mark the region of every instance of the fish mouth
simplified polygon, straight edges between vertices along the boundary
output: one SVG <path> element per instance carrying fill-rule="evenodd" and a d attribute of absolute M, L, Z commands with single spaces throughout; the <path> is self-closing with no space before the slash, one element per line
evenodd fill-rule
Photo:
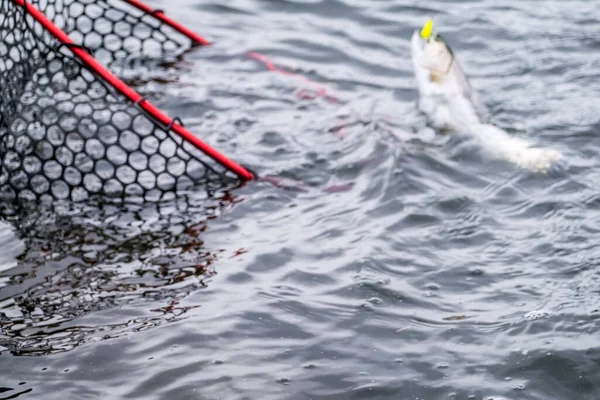
<path fill-rule="evenodd" d="M 422 58 L 427 42 L 427 39 L 422 38 L 420 34 L 419 30 L 415 30 L 411 39 L 411 49 L 412 47 L 413 56 L 415 56 L 418 58 Z"/>
<path fill-rule="evenodd" d="M 431 39 L 436 36 L 433 30 L 433 21 L 429 18 L 421 29 L 417 29 L 415 30 L 411 39 L 411 44 L 413 56 L 416 60 L 421 60 L 421 65 L 424 58 L 425 48 Z M 427 67 L 424 64 L 423 67 Z"/>
<path fill-rule="evenodd" d="M 454 62 L 454 56 L 453 52 L 444 39 L 439 33 L 433 31 L 431 19 L 428 21 L 422 29 L 416 29 L 413 33 L 411 40 L 411 44 L 412 56 L 415 62 L 421 67 L 437 75 L 443 76 L 449 73 Z M 427 46 L 440 46 L 440 45 L 444 47 L 449 57 L 449 61 L 442 66 L 434 64 L 431 59 L 431 49 Z"/>
<path fill-rule="evenodd" d="M 421 35 L 419 30 L 415 30 L 411 39 L 411 48 L 413 61 L 421 67 L 427 70 L 431 70 L 431 65 L 427 62 L 426 51 L 426 47 L 430 39 L 424 39 Z"/>
<path fill-rule="evenodd" d="M 430 19 L 428 19 L 424 26 L 420 29 L 414 31 L 412 39 L 413 50 L 417 50 L 421 53 L 423 52 L 426 45 L 431 39 L 437 36 L 433 30 L 433 21 Z"/>

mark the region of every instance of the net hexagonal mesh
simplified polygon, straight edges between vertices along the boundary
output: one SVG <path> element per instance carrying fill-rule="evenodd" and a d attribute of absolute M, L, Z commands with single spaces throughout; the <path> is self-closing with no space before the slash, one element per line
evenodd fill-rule
<path fill-rule="evenodd" d="M 43 200 L 65 199 L 80 201 L 95 195 L 114 197 L 131 196 L 148 201 L 159 200 L 196 185 L 221 187 L 239 183 L 239 178 L 175 133 L 122 94 L 74 57 L 69 46 L 64 46 L 53 37 L 24 9 L 11 0 L 0 0 L 0 190 L 4 200 Z M 31 3 L 80 44 L 100 55 L 107 64 L 179 51 L 186 46 L 185 38 L 175 42 L 176 34 L 147 14 L 119 7 L 120 2 L 88 0 L 38 0 Z"/>
<path fill-rule="evenodd" d="M 189 47 L 190 40 L 146 13 L 128 6 L 122 0 L 36 0 L 29 2 L 40 10 L 77 43 L 91 49 L 98 60 L 110 66 L 130 58 L 138 59 L 142 56 L 149 57 L 181 51 Z"/>

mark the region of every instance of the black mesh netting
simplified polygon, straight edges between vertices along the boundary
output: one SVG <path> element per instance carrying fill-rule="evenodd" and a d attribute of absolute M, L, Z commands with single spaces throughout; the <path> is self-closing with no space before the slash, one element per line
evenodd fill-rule
<path fill-rule="evenodd" d="M 59 199 L 78 201 L 97 195 L 120 198 L 126 196 L 147 201 L 161 200 L 197 185 L 219 188 L 237 183 L 236 177 L 129 101 L 74 58 L 67 47 L 59 44 L 31 16 L 11 0 L 0 0 L 0 189 L 5 205 L 7 200 L 26 201 L 49 201 Z M 147 58 L 183 48 L 187 44 L 174 41 L 165 27 L 150 16 L 117 7 L 121 2 L 82 0 L 42 0 L 30 2 L 71 35 L 75 41 L 102 55 L 106 63 Z"/>
<path fill-rule="evenodd" d="M 93 51 L 96 58 L 106 65 L 122 64 L 126 59 L 133 62 L 166 54 L 173 54 L 181 51 L 189 47 L 190 41 L 165 24 L 145 13 L 129 6 L 121 0 L 34 0 L 29 3 L 39 9 L 61 29 L 70 35 L 72 40 Z"/>

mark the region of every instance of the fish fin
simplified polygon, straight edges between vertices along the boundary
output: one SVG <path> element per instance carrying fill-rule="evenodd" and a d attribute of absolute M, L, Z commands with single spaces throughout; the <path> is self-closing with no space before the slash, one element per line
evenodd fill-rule
<path fill-rule="evenodd" d="M 559 165 L 565 162 L 563 154 L 555 149 L 536 147 L 531 143 L 521 138 L 509 135 L 505 130 L 490 124 L 480 124 L 471 127 L 475 138 L 479 140 L 484 149 L 487 153 L 495 158 L 500 158 L 513 163 L 522 168 L 538 173 L 546 173 L 554 167 Z"/>

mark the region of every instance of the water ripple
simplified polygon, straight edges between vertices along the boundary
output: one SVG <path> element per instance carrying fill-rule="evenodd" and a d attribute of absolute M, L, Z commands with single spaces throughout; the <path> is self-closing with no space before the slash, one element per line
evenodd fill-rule
<path fill-rule="evenodd" d="M 588 1 L 433 0 L 423 4 L 414 1 L 316 0 L 233 0 L 228 2 L 180 0 L 177 4 L 157 1 L 170 15 L 207 36 L 215 44 L 186 54 L 182 63 L 139 76 L 133 83 L 169 113 L 183 117 L 187 127 L 266 178 L 231 193 L 177 199 L 158 208 L 88 207 L 14 221 L 16 233 L 0 227 L 0 261 L 0 373 L 4 378 L 0 396 L 60 398 L 325 399 L 460 399 L 487 400 L 596 399 L 600 388 L 598 341 L 599 196 L 597 192 L 599 143 L 597 33 L 600 17 L 596 3 Z M 410 34 L 432 15 L 490 110 L 491 120 L 514 134 L 563 151 L 569 166 L 542 177 L 501 162 L 490 160 L 459 138 L 436 134 L 416 107 L 417 95 L 410 58 Z M 252 52 L 268 57 L 283 74 L 272 70 Z M 325 90 L 329 97 L 318 97 L 315 87 Z"/>

